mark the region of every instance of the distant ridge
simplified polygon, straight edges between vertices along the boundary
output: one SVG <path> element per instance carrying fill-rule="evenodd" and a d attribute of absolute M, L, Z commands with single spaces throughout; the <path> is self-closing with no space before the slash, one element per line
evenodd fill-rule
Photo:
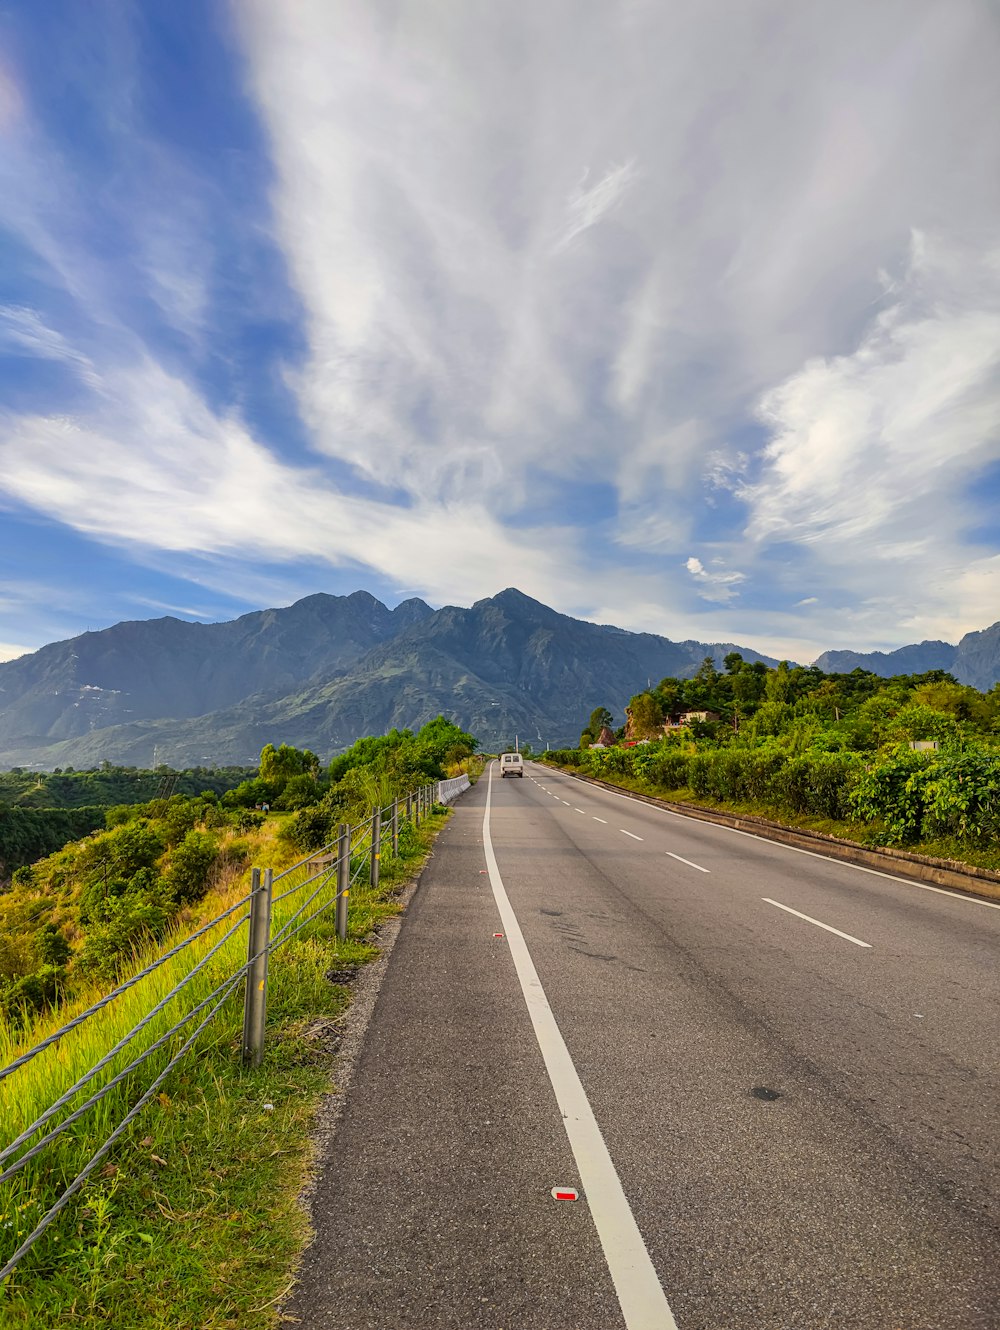
<path fill-rule="evenodd" d="M 747 660 L 774 661 L 749 648 L 671 639 L 573 620 L 511 587 L 466 609 L 450 605 L 434 611 L 421 600 L 409 600 L 391 610 L 365 591 L 346 596 L 312 595 L 285 609 L 261 610 L 225 624 L 201 625 L 168 618 L 122 624 L 45 647 L 0 667 L 0 765 L 87 766 L 106 760 L 128 765 L 252 762 L 265 742 L 290 742 L 330 756 L 361 736 L 395 726 L 416 728 L 443 711 L 489 744 L 521 736 L 532 742 L 564 743 L 578 739 L 581 711 L 608 704 L 620 714 L 631 695 L 668 674 L 691 675 L 707 654 L 720 663 L 729 650 L 740 649 Z"/>
<path fill-rule="evenodd" d="M 923 673 L 930 670 L 939 669 L 949 672 L 960 682 L 987 692 L 1000 678 L 1000 621 L 985 629 L 967 633 L 956 646 L 935 639 L 899 648 L 890 652 L 857 652 L 838 650 L 824 652 L 814 663 L 826 672 L 849 672 L 857 667 L 884 677 L 900 674 Z"/>
<path fill-rule="evenodd" d="M 467 608 L 447 605 L 436 611 L 417 598 L 390 609 L 364 590 L 345 596 L 313 594 L 286 608 L 257 611 L 223 624 L 197 624 L 172 618 L 127 622 L 51 645 L 0 666 L 0 766 L 93 766 L 103 761 L 136 766 L 249 763 L 267 741 L 308 746 L 326 759 L 361 736 L 395 727 L 415 728 L 443 712 L 494 748 L 518 736 L 534 744 L 576 743 L 583 719 L 597 706 L 608 705 L 619 721 L 629 697 L 668 675 L 690 677 L 707 655 L 720 667 L 731 650 L 774 666 L 775 659 L 738 644 L 685 641 L 581 621 L 560 613 L 512 587 Z M 942 669 L 984 691 L 1000 678 L 1000 623 L 965 636 L 957 646 L 932 640 L 886 653 L 826 652 L 815 663 L 831 673 L 864 668 L 882 676 Z"/>

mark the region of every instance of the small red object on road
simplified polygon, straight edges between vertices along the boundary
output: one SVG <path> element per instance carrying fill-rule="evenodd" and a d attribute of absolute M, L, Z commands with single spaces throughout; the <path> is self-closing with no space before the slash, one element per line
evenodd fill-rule
<path fill-rule="evenodd" d="M 497 932 L 493 934 L 494 939 L 501 939 L 504 937 L 503 933 Z"/>
<path fill-rule="evenodd" d="M 555 1200 L 570 1200 L 575 1201 L 579 1199 L 578 1193 L 575 1189 L 562 1187 L 556 1187 L 552 1189 L 551 1194 Z"/>

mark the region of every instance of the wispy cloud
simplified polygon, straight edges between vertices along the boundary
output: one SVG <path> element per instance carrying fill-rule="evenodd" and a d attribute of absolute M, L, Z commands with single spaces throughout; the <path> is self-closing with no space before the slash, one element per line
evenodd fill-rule
<path fill-rule="evenodd" d="M 889 602 L 891 620 L 954 632 L 962 622 L 985 624 L 997 611 L 996 556 L 974 536 L 975 504 L 969 497 L 976 478 L 1000 458 L 1000 251 L 984 256 L 957 253 L 942 243 L 917 234 L 908 270 L 889 304 L 876 315 L 851 354 L 810 361 L 762 399 L 760 413 L 771 434 L 758 481 L 741 491 L 750 508 L 749 537 L 764 545 L 775 540 L 815 548 L 827 581 L 836 578 L 859 612 L 877 594 L 876 613 L 884 619 Z"/>
<path fill-rule="evenodd" d="M 692 556 L 686 560 L 685 567 L 698 586 L 698 593 L 701 598 L 710 602 L 727 603 L 737 595 L 737 586 L 746 580 L 746 574 L 715 566 L 706 569 L 699 558 Z"/>
<path fill-rule="evenodd" d="M 999 213 L 1000 33 L 972 0 L 876 6 L 849 0 L 835 14 L 763 0 L 743 5 L 529 4 L 480 7 L 247 0 L 233 11 L 245 87 L 266 138 L 266 159 L 242 147 L 234 170 L 227 128 L 210 163 L 147 120 L 136 13 L 126 5 L 76 73 L 68 59 L 59 76 L 95 88 L 98 166 L 42 118 L 22 72 L 0 73 L 0 222 L 31 257 L 32 278 L 0 317 L 8 352 L 67 367 L 86 399 L 22 401 L 2 419 L 0 487 L 7 496 L 107 545 L 224 569 L 251 591 L 262 560 L 274 580 L 320 561 L 361 585 L 372 575 L 440 601 L 473 599 L 511 582 L 570 611 L 676 635 L 836 645 L 958 632 L 996 617 L 999 549 L 977 509 L 976 484 L 997 458 L 998 262 L 990 242 Z M 262 333 L 274 290 L 299 324 L 283 345 Z M 248 210 L 226 192 L 247 177 L 270 189 L 270 209 Z M 571 496 L 584 485 L 609 495 L 602 513 L 577 513 Z M 279 278 L 257 261 L 260 243 Z"/>
<path fill-rule="evenodd" d="M 578 186 L 569 197 L 567 210 L 568 218 L 564 232 L 556 242 L 556 250 L 564 248 L 578 236 L 598 223 L 611 212 L 622 197 L 635 174 L 635 160 L 611 168 L 592 185 L 588 185 L 590 169 L 585 170 Z"/>

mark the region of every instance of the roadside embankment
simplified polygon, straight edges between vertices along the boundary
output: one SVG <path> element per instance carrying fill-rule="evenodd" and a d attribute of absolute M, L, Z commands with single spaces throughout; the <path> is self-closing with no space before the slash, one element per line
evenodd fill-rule
<path fill-rule="evenodd" d="M 81 1194 L 50 1228 L 0 1289 L 0 1325 L 6 1330 L 50 1330 L 70 1324 L 89 1330 L 112 1324 L 119 1330 L 266 1330 L 279 1320 L 277 1308 L 310 1235 L 299 1198 L 313 1165 L 318 1107 L 341 1073 L 333 1059 L 347 1030 L 346 1013 L 365 965 L 379 956 L 388 921 L 400 912 L 405 894 L 417 877 L 449 812 L 438 806 L 416 826 L 401 826 L 399 856 L 384 854 L 378 886 L 371 888 L 362 873 L 351 893 L 347 938 L 338 940 L 332 909 L 272 953 L 268 979 L 266 1038 L 259 1067 L 241 1062 L 241 1001 L 230 1002 L 119 1140 Z M 0 1256 L 6 1256 L 66 1186 L 142 1088 L 129 1080 L 54 1143 L 56 1163 L 25 1169 L 0 1190 Z M 4 1138 L 52 1097 L 56 1073 L 65 1080 L 63 1061 L 88 1065 L 115 1043 L 117 1026 L 136 1014 L 110 1006 L 98 1021 L 67 1034 L 58 1056 L 37 1058 L 10 1077 Z M 32 1042 L 39 1031 L 27 1028 L 21 1037 Z M 157 1056 L 171 1055 L 176 1039 Z"/>

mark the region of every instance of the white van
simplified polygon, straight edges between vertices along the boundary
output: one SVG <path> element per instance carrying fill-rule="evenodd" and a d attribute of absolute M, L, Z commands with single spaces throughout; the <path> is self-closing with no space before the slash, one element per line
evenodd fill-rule
<path fill-rule="evenodd" d="M 515 752 L 511 753 L 505 753 L 500 756 L 501 775 L 504 779 L 508 776 L 517 776 L 523 778 L 524 770 L 524 766 L 523 759 L 520 753 Z"/>

